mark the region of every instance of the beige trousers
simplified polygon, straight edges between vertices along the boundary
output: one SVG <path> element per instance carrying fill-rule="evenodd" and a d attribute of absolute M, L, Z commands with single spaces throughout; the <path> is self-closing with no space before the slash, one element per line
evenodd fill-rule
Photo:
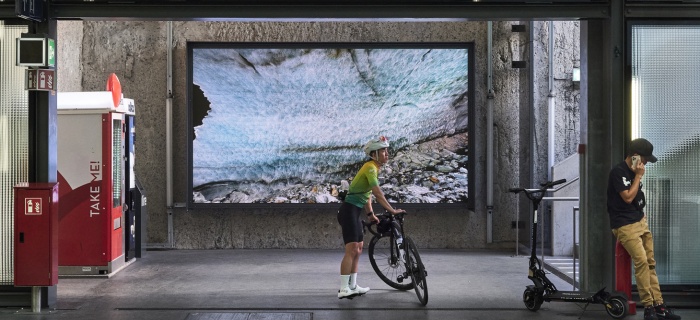
<path fill-rule="evenodd" d="M 629 254 L 634 265 L 635 274 L 637 287 L 640 297 L 642 303 L 645 307 L 663 303 L 659 282 L 655 268 L 656 264 L 654 257 L 653 237 L 649 229 L 646 217 L 638 222 L 620 227 L 611 231 Z"/>

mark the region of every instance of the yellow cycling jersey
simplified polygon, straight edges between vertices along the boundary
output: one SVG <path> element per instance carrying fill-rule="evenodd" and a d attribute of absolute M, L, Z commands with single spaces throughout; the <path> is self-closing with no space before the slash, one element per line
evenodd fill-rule
<path fill-rule="evenodd" d="M 371 196 L 371 189 L 374 187 L 379 185 L 378 174 L 379 169 L 374 161 L 367 161 L 358 172 L 349 186 L 348 193 L 344 201 L 359 207 L 363 207 L 369 200 Z"/>

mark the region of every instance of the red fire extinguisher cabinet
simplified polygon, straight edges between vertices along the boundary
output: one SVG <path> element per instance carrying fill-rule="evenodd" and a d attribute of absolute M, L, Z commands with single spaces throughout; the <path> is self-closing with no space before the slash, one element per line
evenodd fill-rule
<path fill-rule="evenodd" d="M 14 270 L 15 274 L 14 281 L 14 286 L 55 286 L 58 282 L 58 183 L 21 183 L 15 186 L 14 224 Z"/>

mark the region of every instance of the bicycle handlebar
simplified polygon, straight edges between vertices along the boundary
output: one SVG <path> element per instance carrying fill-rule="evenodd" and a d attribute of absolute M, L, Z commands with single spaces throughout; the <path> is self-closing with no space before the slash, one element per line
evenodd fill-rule
<path fill-rule="evenodd" d="M 363 226 L 364 227 L 371 233 L 374 235 L 378 235 L 379 233 L 372 228 L 373 225 L 377 225 L 377 223 L 375 222 L 371 222 L 371 223 L 364 220 L 361 221 L 361 222 Z M 379 215 L 378 218 L 385 217 L 396 217 L 400 219 L 404 219 L 403 218 L 407 213 L 406 211 L 393 215 L 387 211 L 385 211 L 385 212 Z"/>
<path fill-rule="evenodd" d="M 362 222 L 363 227 L 367 229 L 370 233 L 374 235 L 378 235 L 378 232 L 373 229 L 372 226 L 378 224 L 375 222 L 371 222 L 371 223 L 364 220 L 360 221 Z"/>

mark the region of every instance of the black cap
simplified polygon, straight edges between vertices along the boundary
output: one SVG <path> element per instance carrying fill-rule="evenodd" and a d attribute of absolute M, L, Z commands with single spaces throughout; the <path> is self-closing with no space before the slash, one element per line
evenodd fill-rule
<path fill-rule="evenodd" d="M 655 163 L 657 159 L 653 154 L 653 145 L 647 140 L 643 138 L 639 138 L 634 140 L 630 144 L 630 153 L 635 153 L 640 155 L 644 157 L 648 162 Z"/>

